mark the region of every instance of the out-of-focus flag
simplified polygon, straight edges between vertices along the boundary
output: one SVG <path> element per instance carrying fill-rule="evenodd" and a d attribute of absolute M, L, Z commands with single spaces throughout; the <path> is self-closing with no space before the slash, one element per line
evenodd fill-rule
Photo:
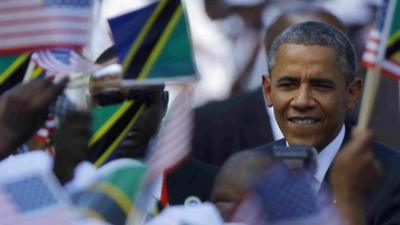
<path fill-rule="evenodd" d="M 306 171 L 296 172 L 290 171 L 282 164 L 278 163 L 268 169 L 265 175 L 254 187 L 238 208 L 234 216 L 234 221 L 243 222 L 246 224 L 267 225 L 314 224 L 340 225 L 342 221 L 338 214 L 334 208 L 333 202 L 330 198 L 327 193 L 318 194 L 312 187 L 312 182 L 313 178 L 311 174 Z"/>
<path fill-rule="evenodd" d="M 64 225 L 71 225 L 73 218 L 67 206 L 59 196 L 59 191 L 52 181 L 43 176 L 37 175 L 32 175 L 25 177 L 20 177 L 4 182 L 0 183 L 0 209 L 1 225 L 51 225 L 55 224 Z"/>
<path fill-rule="evenodd" d="M 185 87 L 175 98 L 165 122 L 164 122 L 156 141 L 150 148 L 150 153 L 148 161 L 148 168 L 147 179 L 152 181 L 169 169 L 175 166 L 190 154 L 191 146 L 191 142 L 193 131 L 193 110 L 190 103 L 190 96 L 191 91 Z"/>
<path fill-rule="evenodd" d="M 0 3 L 0 54 L 7 54 L 38 49 L 57 47 L 82 48 L 89 40 L 89 31 L 92 18 L 93 0 L 2 0 Z"/>
<path fill-rule="evenodd" d="M 168 170 L 176 166 L 189 155 L 191 148 L 191 144 L 193 125 L 193 110 L 190 103 L 191 90 L 186 85 L 183 90 L 176 96 L 165 121 L 153 145 L 150 146 L 150 151 L 147 163 L 148 163 L 147 170 L 144 176 L 141 188 L 135 202 L 136 210 L 131 212 L 128 218 L 127 225 L 131 225 L 143 222 L 150 218 L 149 210 L 150 211 L 155 208 L 157 203 L 154 198 L 153 192 L 156 187 L 157 179 L 161 176 Z M 161 192 L 161 201 L 165 198 Z"/>
<path fill-rule="evenodd" d="M 99 168 L 98 173 L 100 177 L 97 182 L 90 186 L 85 190 L 74 194 L 72 198 L 75 203 L 75 205 L 90 217 L 100 215 L 100 219 L 104 220 L 113 225 L 124 225 L 128 215 L 133 206 L 133 203 L 139 189 L 141 181 L 146 169 L 145 165 L 143 163 L 130 159 L 118 159 L 107 164 L 103 167 Z"/>
<path fill-rule="evenodd" d="M 0 59 L 0 95 L 2 94 L 9 89 L 20 83 L 23 79 L 30 60 L 30 57 L 28 53 L 25 53 L 18 55 L 2 56 Z"/>
<path fill-rule="evenodd" d="M 373 67 L 376 63 L 381 64 L 383 74 L 393 78 L 400 79 L 400 4 L 395 0 L 383 0 L 381 8 L 377 16 L 374 26 L 370 32 L 367 42 L 365 51 L 363 55 L 363 64 L 368 68 Z"/>
<path fill-rule="evenodd" d="M 113 35 L 118 57 L 123 66 L 125 74 L 124 79 L 125 84 L 144 83 L 159 83 L 167 81 L 185 81 L 197 79 L 193 60 L 191 43 L 189 38 L 188 25 L 184 14 L 184 10 L 180 0 L 160 0 L 142 9 L 109 20 L 109 22 Z"/>
<path fill-rule="evenodd" d="M 139 101 L 125 101 L 125 103 L 95 108 L 93 111 L 93 125 L 92 130 L 93 134 L 89 143 L 90 161 L 94 162 L 96 166 L 100 166 L 109 161 L 118 149 L 118 147 L 125 137 L 127 133 L 135 123 L 137 119 L 146 106 Z"/>
<path fill-rule="evenodd" d="M 75 51 L 71 49 L 52 49 L 48 50 L 41 50 L 33 53 L 32 58 L 35 64 L 39 66 L 45 70 L 46 76 L 52 78 L 58 74 L 62 74 L 63 75 L 71 73 L 84 73 L 88 74 L 100 68 L 100 66 L 84 58 Z"/>

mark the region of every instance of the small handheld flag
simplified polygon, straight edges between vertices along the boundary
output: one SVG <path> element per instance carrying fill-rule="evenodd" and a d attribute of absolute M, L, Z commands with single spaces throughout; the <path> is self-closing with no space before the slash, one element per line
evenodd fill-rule
<path fill-rule="evenodd" d="M 7 54 L 39 49 L 55 47 L 59 47 L 82 48 L 89 40 L 89 30 L 92 19 L 93 0 L 15 0 L 10 1 L 0 1 L 0 54 Z"/>
<path fill-rule="evenodd" d="M 398 19 L 400 12 L 400 8 L 397 0 L 383 0 L 383 3 L 377 18 L 375 27 L 372 31 L 367 45 L 367 49 L 363 57 L 363 62 L 368 68 L 366 80 L 361 104 L 357 129 L 362 129 L 367 128 L 370 120 L 376 95 L 380 81 L 380 74 L 383 70 L 383 73 L 393 77 L 400 75 L 399 64 L 399 56 L 398 52 L 399 46 L 393 45 L 396 41 L 396 34 L 398 37 L 399 31 L 398 33 L 399 26 Z M 387 40 L 391 50 L 387 52 Z M 391 38 L 388 40 L 389 34 Z"/>
<path fill-rule="evenodd" d="M 142 84 L 150 84 L 161 83 L 167 81 L 185 81 L 196 80 L 195 70 L 195 66 L 193 62 L 192 49 L 189 37 L 188 27 L 184 13 L 184 10 L 180 0 L 161 0 L 150 5 L 144 8 L 109 20 L 114 39 L 118 57 L 123 66 L 125 74 L 123 83 L 127 85 L 139 82 Z"/>
<path fill-rule="evenodd" d="M 89 143 L 90 161 L 94 162 L 96 166 L 100 166 L 109 161 L 116 152 L 118 147 L 125 137 L 130 128 L 134 125 L 137 119 L 144 109 L 145 105 L 138 101 L 126 101 L 121 104 L 107 106 L 94 109 L 93 114 L 94 119 L 93 126 L 93 134 Z"/>
<path fill-rule="evenodd" d="M 23 54 L 5 56 L 1 57 L 0 62 L 0 95 L 4 93 L 4 92 L 18 84 L 23 80 L 25 72 L 28 66 L 30 60 L 30 56 L 29 53 L 21 53 Z"/>

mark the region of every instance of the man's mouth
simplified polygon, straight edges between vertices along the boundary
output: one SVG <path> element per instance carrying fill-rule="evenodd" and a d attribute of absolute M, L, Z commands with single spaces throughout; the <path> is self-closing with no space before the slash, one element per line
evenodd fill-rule
<path fill-rule="evenodd" d="M 320 122 L 320 119 L 312 118 L 305 118 L 295 117 L 291 117 L 293 118 L 289 118 L 289 121 L 295 124 L 300 125 L 312 125 L 317 123 Z"/>

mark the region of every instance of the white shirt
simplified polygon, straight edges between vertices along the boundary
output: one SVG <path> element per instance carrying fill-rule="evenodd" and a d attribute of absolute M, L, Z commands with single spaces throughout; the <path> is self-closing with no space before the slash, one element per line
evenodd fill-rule
<path fill-rule="evenodd" d="M 339 149 L 343 142 L 345 134 L 345 125 L 343 125 L 339 133 L 332 142 L 329 143 L 322 151 L 318 153 L 317 158 L 317 170 L 314 176 L 317 179 L 318 183 L 315 187 L 318 191 L 320 187 L 326 174 L 328 169 L 332 163 Z M 289 146 L 289 145 L 286 141 L 286 145 Z"/>
<path fill-rule="evenodd" d="M 328 169 L 332 163 L 339 149 L 343 142 L 345 134 L 345 126 L 343 125 L 339 133 L 334 140 L 325 147 L 322 151 L 318 153 L 317 160 L 317 165 L 318 165 L 316 174 L 314 176 L 319 182 L 321 184 L 326 174 Z"/>

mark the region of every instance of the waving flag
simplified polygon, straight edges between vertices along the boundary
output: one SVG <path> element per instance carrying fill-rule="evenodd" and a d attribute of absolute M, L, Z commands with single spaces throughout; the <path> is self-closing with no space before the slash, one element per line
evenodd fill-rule
<path fill-rule="evenodd" d="M 17 55 L 3 56 L 0 60 L 0 95 L 2 94 L 9 89 L 20 83 L 23 79 L 30 60 L 30 57 L 28 53 L 22 53 L 24 54 Z"/>
<path fill-rule="evenodd" d="M 125 137 L 130 128 L 133 126 L 137 119 L 144 109 L 145 105 L 139 102 L 127 101 L 125 103 L 96 108 L 93 112 L 94 121 L 93 124 L 93 134 L 89 143 L 90 161 L 94 162 L 96 166 L 100 166 L 109 161 L 118 148 L 118 147 Z"/>
<path fill-rule="evenodd" d="M 376 63 L 380 63 L 382 60 L 382 68 L 383 74 L 393 78 L 400 79 L 400 4 L 394 0 L 384 0 L 376 20 L 374 28 L 371 31 L 368 38 L 366 49 L 363 55 L 363 64 L 368 68 L 373 67 Z"/>
<path fill-rule="evenodd" d="M 180 92 L 174 100 L 171 110 L 165 121 L 157 139 L 153 146 L 151 146 L 151 150 L 148 162 L 149 164 L 148 179 L 153 180 L 170 168 L 175 166 L 186 157 L 187 157 L 191 149 L 191 143 L 193 124 L 193 111 L 190 105 L 190 91 L 185 89 Z"/>
<path fill-rule="evenodd" d="M 57 74 L 82 73 L 90 73 L 100 68 L 101 67 L 90 61 L 85 59 L 75 51 L 70 49 L 50 49 L 48 50 L 42 50 L 35 52 L 32 56 L 32 60 L 39 66 L 45 70 L 48 77 L 53 77 Z"/>
<path fill-rule="evenodd" d="M 124 78 L 126 83 L 134 83 L 140 81 L 140 83 L 158 83 L 163 81 L 196 80 L 195 71 L 195 67 L 193 61 L 191 44 L 188 35 L 188 29 L 182 3 L 178 0 L 161 0 L 137 11 L 132 12 L 110 20 L 109 22 L 113 35 L 118 57 L 123 66 L 125 74 Z"/>
<path fill-rule="evenodd" d="M 6 182 L 0 183 L 0 205 L 1 225 L 48 225 L 52 224 L 67 225 L 72 224 L 72 215 L 63 199 L 61 199 L 59 195 L 60 192 L 59 187 L 53 185 L 55 181 L 50 180 L 43 176 L 35 175 L 27 177 L 20 177 Z"/>
<path fill-rule="evenodd" d="M 93 4 L 93 0 L 4 0 L 0 2 L 0 54 L 6 54 L 30 50 L 54 47 L 63 47 L 80 48 L 84 46 L 89 39 L 89 31 L 91 20 Z"/>

